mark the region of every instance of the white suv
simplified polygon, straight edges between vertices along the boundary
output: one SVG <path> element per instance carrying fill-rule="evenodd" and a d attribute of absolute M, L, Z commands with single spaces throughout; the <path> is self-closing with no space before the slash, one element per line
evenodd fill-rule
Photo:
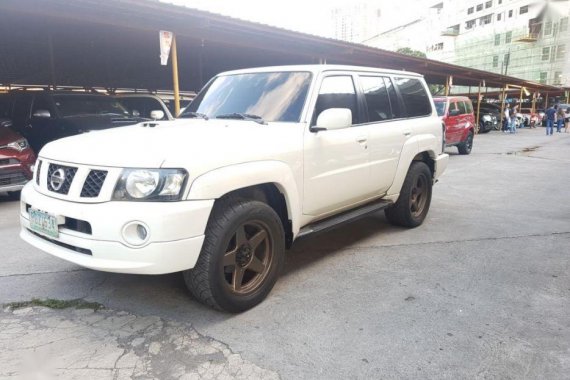
<path fill-rule="evenodd" d="M 284 261 L 284 250 L 297 239 L 383 208 L 390 223 L 413 228 L 423 223 L 430 205 L 432 186 L 447 166 L 448 156 L 441 151 L 445 143 L 442 126 L 422 76 L 413 73 L 347 66 L 311 65 L 239 70 L 218 75 L 208 83 L 178 121 L 153 122 L 70 137 L 46 145 L 40 153 L 33 180 L 24 188 L 21 198 L 21 237 L 32 245 L 55 256 L 86 267 L 104 271 L 143 274 L 159 274 L 183 271 L 187 286 L 197 299 L 215 308 L 232 312 L 247 310 L 262 301 L 272 289 Z"/>

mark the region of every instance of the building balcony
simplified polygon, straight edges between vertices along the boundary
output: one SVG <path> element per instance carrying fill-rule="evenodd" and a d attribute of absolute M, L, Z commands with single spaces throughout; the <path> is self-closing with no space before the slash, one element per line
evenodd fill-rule
<path fill-rule="evenodd" d="M 538 39 L 538 34 L 536 33 L 531 33 L 524 35 L 513 41 L 517 42 L 521 42 L 532 43 L 537 41 Z"/>

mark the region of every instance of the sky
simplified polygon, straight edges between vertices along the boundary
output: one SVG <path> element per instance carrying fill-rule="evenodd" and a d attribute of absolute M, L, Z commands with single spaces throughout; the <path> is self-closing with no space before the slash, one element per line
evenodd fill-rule
<path fill-rule="evenodd" d="M 383 14 L 386 25 L 382 25 L 384 30 L 389 29 L 417 15 L 420 2 L 426 3 L 427 0 L 323 0 L 160 0 L 166 2 L 173 3 L 242 19 L 326 37 L 334 37 L 332 28 L 331 11 L 335 7 L 351 5 L 364 2 L 378 6 L 386 10 Z"/>

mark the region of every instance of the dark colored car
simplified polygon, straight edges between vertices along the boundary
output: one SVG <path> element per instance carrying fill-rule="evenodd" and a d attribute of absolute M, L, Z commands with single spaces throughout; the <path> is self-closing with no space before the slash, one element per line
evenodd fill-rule
<path fill-rule="evenodd" d="M 34 151 L 38 152 L 46 143 L 61 138 L 91 131 L 134 124 L 148 119 L 132 116 L 117 100 L 110 96 L 94 93 L 54 91 L 45 90 L 41 91 L 17 90 L 0 96 L 0 117 L 11 119 L 13 128 L 27 139 Z"/>
<path fill-rule="evenodd" d="M 434 97 L 434 101 L 438 115 L 442 120 L 445 125 L 446 130 L 445 137 L 447 146 L 457 146 L 458 150 L 460 154 L 470 154 L 473 144 L 473 140 L 475 132 L 475 118 L 472 104 L 469 98 L 460 96 L 445 96 L 440 97 Z"/>
<path fill-rule="evenodd" d="M 0 193 L 9 193 L 16 192 L 22 189 L 27 182 L 32 179 L 33 172 L 33 168 L 36 158 L 26 139 L 11 129 L 11 121 L 4 119 L 0 119 Z"/>
<path fill-rule="evenodd" d="M 479 133 L 487 133 L 493 129 L 498 130 L 500 129 L 500 109 L 493 105 L 486 103 L 481 103 L 479 110 Z M 472 104 L 476 114 L 477 107 L 477 103 Z"/>
<path fill-rule="evenodd" d="M 125 109 L 127 109 L 132 116 L 156 120 L 173 120 L 172 114 L 161 98 L 153 94 L 135 93 L 122 93 L 114 95 L 114 96 Z"/>

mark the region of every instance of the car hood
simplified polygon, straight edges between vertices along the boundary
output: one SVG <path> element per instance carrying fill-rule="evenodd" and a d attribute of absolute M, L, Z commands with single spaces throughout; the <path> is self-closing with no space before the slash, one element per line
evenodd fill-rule
<path fill-rule="evenodd" d="M 171 121 L 141 123 L 137 125 L 87 133 L 66 138 L 49 143 L 40 151 L 40 157 L 65 162 L 97 166 L 147 168 L 185 168 L 197 172 L 223 166 L 263 159 L 275 159 L 296 152 L 300 152 L 303 130 L 290 123 L 273 123 L 265 125 L 250 121 L 224 120 L 180 119 Z M 291 148 L 290 143 L 297 144 L 296 149 Z"/>
<path fill-rule="evenodd" d="M 3 127 L 5 128 L 0 128 L 0 147 L 6 145 L 10 143 L 18 140 L 22 138 L 22 136 L 16 132 L 15 132 L 9 128 Z"/>

